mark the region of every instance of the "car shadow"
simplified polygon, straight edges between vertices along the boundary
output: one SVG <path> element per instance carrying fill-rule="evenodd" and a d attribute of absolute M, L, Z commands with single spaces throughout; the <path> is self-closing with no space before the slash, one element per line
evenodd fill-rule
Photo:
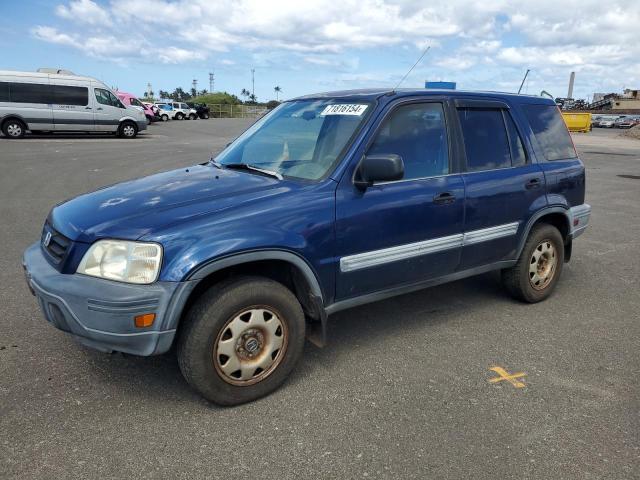
<path fill-rule="evenodd" d="M 426 325 L 434 326 L 446 322 L 451 318 L 457 318 L 487 300 L 513 302 L 505 293 L 501 286 L 498 271 L 442 285 L 339 312 L 329 317 L 328 341 L 326 347 L 320 348 L 307 341 L 303 358 L 288 380 L 287 384 L 294 385 L 321 368 L 326 371 L 339 366 L 344 356 L 352 354 L 354 345 L 363 346 L 374 343 L 383 344 L 386 338 L 406 334 Z M 162 398 L 163 402 L 173 402 L 178 403 L 195 401 L 210 408 L 219 408 L 203 399 L 191 389 L 181 375 L 174 348 L 167 353 L 159 356 L 140 357 L 118 353 L 108 355 L 85 348 L 88 366 L 101 381 L 116 385 L 121 389 L 146 398 Z"/>

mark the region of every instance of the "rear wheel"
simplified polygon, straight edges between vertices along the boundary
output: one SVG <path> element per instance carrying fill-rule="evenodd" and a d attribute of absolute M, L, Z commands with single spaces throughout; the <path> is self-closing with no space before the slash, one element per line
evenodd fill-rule
<path fill-rule="evenodd" d="M 138 130 L 137 126 L 134 122 L 128 121 L 124 121 L 120 126 L 118 131 L 118 135 L 123 138 L 135 138 L 137 134 Z"/>
<path fill-rule="evenodd" d="M 178 120 L 183 120 L 185 118 L 184 114 L 179 112 L 179 113 L 176 114 L 175 118 Z"/>
<path fill-rule="evenodd" d="M 214 286 L 197 301 L 187 314 L 178 341 L 178 359 L 181 370 L 187 382 L 207 399 L 220 405 L 235 405 L 255 400 L 270 393 L 283 383 L 299 359 L 303 350 L 305 331 L 305 321 L 302 309 L 294 294 L 280 283 L 260 277 L 247 277 L 233 280 Z"/>
<path fill-rule="evenodd" d="M 196 120 L 198 118 L 197 114 L 193 113 L 192 112 L 189 116 L 189 119 L 192 120 Z"/>
<path fill-rule="evenodd" d="M 542 223 L 533 227 L 516 265 L 513 267 L 502 271 L 502 277 L 503 283 L 511 295 L 520 300 L 531 303 L 542 301 L 551 295 L 561 274 L 564 262 L 564 243 L 561 235 L 557 228 L 551 225 Z"/>
<path fill-rule="evenodd" d="M 21 121 L 17 119 L 9 119 L 2 124 L 2 130 L 5 136 L 10 139 L 15 139 L 24 137 L 26 130 L 26 125 Z"/>
<path fill-rule="evenodd" d="M 209 119 L 209 113 L 206 113 L 206 112 L 202 114 L 201 118 L 204 119 Z"/>

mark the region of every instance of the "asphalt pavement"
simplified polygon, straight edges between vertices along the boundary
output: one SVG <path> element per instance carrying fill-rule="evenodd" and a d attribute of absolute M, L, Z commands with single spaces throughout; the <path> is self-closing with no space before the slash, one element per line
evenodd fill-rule
<path fill-rule="evenodd" d="M 554 296 L 542 303 L 529 306 L 512 300 L 503 290 L 495 272 L 346 311 L 330 317 L 329 345 L 322 350 L 307 342 L 302 361 L 287 383 L 267 398 L 235 408 L 220 408 L 203 401 L 182 379 L 174 353 L 146 358 L 94 352 L 46 323 L 24 281 L 21 264 L 22 251 L 38 238 L 49 208 L 67 198 L 123 180 L 205 161 L 244 129 L 250 120 L 214 119 L 153 125 L 135 141 L 92 135 L 31 137 L 15 141 L 0 138 L 0 414 L 0 478 L 256 478 L 603 479 L 640 479 L 640 140 L 618 138 L 616 130 L 599 130 L 573 136 L 587 170 L 587 202 L 593 206 L 590 229 L 578 239 Z"/>

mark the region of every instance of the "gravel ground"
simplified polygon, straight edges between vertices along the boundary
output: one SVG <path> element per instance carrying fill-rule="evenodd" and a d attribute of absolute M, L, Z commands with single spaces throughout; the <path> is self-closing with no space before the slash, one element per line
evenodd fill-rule
<path fill-rule="evenodd" d="M 219 408 L 203 401 L 182 379 L 173 354 L 148 358 L 103 354 L 86 349 L 45 322 L 25 284 L 20 263 L 22 251 L 38 237 L 49 207 L 64 199 L 109 183 L 206 160 L 211 150 L 219 150 L 248 124 L 246 120 L 201 120 L 154 125 L 136 141 L 94 136 L 29 138 L 16 142 L 0 138 L 0 304 L 4 306 L 0 339 L 0 478 L 390 478 L 487 479 L 504 478 L 621 479 L 640 478 L 640 359 L 640 256 L 640 141 L 618 137 L 615 131 L 598 130 L 573 136 L 587 168 L 587 201 L 593 205 L 592 226 L 578 241 L 554 296 L 542 304 L 526 305 L 511 300 L 501 288 L 496 274 L 484 275 L 342 312 L 331 317 L 329 345 L 321 350 L 307 343 L 303 360 L 286 385 L 266 399 L 232 409 Z M 524 389 L 505 382 L 491 383 L 493 365 L 523 374 Z"/>

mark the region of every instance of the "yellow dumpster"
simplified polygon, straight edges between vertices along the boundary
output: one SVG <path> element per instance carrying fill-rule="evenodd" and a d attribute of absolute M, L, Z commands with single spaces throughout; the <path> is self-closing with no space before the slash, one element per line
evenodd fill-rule
<path fill-rule="evenodd" d="M 563 119 L 568 128 L 572 132 L 587 132 L 591 130 L 591 113 L 580 113 L 562 112 Z"/>

